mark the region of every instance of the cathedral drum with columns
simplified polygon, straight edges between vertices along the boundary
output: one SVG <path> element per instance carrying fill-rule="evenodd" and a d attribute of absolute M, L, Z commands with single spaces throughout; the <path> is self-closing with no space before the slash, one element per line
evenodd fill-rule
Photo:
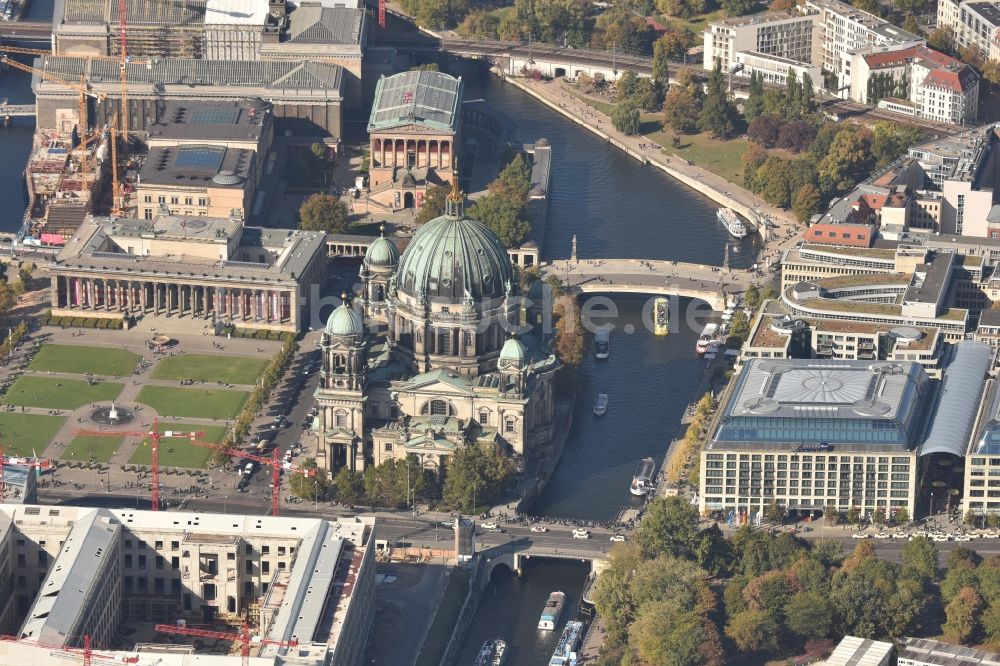
<path fill-rule="evenodd" d="M 350 304 L 347 299 L 330 315 L 319 344 L 323 357 L 322 379 L 315 397 L 320 408 L 318 430 L 322 443 L 317 456 L 331 472 L 345 465 L 357 471 L 392 458 L 415 454 L 426 468 L 440 472 L 446 457 L 465 446 L 497 444 L 513 455 L 522 456 L 546 445 L 552 439 L 554 415 L 553 376 L 559 364 L 551 351 L 545 330 L 530 330 L 514 338 L 511 334 L 526 313 L 531 321 L 540 320 L 533 304 L 525 314 L 516 296 L 517 278 L 505 248 L 489 228 L 464 214 L 462 196 L 454 189 L 448 200 L 446 213 L 422 226 L 402 255 L 391 240 L 380 236 L 368 249 L 360 270 L 362 294 Z"/>

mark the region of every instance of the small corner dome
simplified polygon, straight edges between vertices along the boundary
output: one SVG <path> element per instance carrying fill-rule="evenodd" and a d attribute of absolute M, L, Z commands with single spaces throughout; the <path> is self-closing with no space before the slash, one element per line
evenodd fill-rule
<path fill-rule="evenodd" d="M 361 337 L 364 333 L 364 325 L 360 314 L 345 303 L 333 311 L 328 319 L 325 329 L 326 335 L 341 337 L 348 337 L 352 336 Z"/>
<path fill-rule="evenodd" d="M 499 355 L 499 359 L 503 361 L 509 361 L 521 364 L 525 362 L 527 358 L 527 351 L 524 345 L 520 341 L 515 338 L 510 338 L 504 344 Z"/>
<path fill-rule="evenodd" d="M 386 268 L 393 268 L 399 264 L 400 253 L 396 245 L 390 240 L 381 236 L 370 245 L 366 251 L 363 262 L 367 267 Z"/>

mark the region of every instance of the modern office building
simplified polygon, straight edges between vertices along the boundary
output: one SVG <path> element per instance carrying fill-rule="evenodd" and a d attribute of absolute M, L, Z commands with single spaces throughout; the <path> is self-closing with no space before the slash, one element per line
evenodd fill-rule
<path fill-rule="evenodd" d="M 119 218 L 89 218 L 55 257 L 50 267 L 52 314 L 60 316 L 130 319 L 137 316 L 190 318 L 216 324 L 231 324 L 243 328 L 298 332 L 308 325 L 307 293 L 311 286 L 324 284 L 327 242 L 323 233 L 246 227 L 240 218 L 191 217 L 164 214 L 150 221 Z"/>
<path fill-rule="evenodd" d="M 791 511 L 807 512 L 822 511 L 829 505 L 843 511 L 856 508 L 869 512 L 881 507 L 888 512 L 904 510 L 913 517 L 917 485 L 917 456 L 924 414 L 931 396 L 929 378 L 918 363 L 781 359 L 751 359 L 740 371 L 723 401 L 722 415 L 701 454 L 699 508 L 703 511 L 762 510 L 773 502 Z"/>
<path fill-rule="evenodd" d="M 290 60 L 206 60 L 186 58 L 155 58 L 145 62 L 134 61 L 128 65 L 129 131 L 146 132 L 160 120 L 159 107 L 170 102 L 219 101 L 244 103 L 248 100 L 262 100 L 269 104 L 275 120 L 275 131 L 283 134 L 290 132 L 297 137 L 338 141 L 342 135 L 342 105 L 344 101 L 344 72 L 341 66 L 331 63 Z M 35 67 L 68 81 L 81 82 L 102 99 L 94 102 L 95 117 L 91 124 L 96 127 L 108 127 L 119 112 L 121 92 L 118 62 L 70 57 L 49 56 L 35 62 Z M 79 107 L 79 94 L 56 81 L 37 77 L 32 86 L 36 96 L 37 126 L 41 128 L 57 128 L 59 118 L 73 114 Z"/>
<path fill-rule="evenodd" d="M 408 71 L 379 79 L 368 123 L 371 150 L 371 164 L 369 174 L 369 201 L 394 210 L 420 207 L 428 186 L 454 183 L 457 171 L 457 151 L 461 146 L 461 131 L 463 83 L 461 79 L 436 71 Z"/>
<path fill-rule="evenodd" d="M 747 57 L 753 60 L 751 67 L 760 67 L 770 59 L 790 61 L 799 65 L 810 63 L 813 44 L 813 31 L 815 27 L 814 16 L 785 12 L 772 12 L 753 16 L 731 17 L 712 21 L 703 34 L 704 49 L 703 54 L 703 68 L 711 70 L 717 61 L 721 62 L 722 70 L 727 73 L 736 63 L 746 64 Z M 742 71 L 740 76 L 749 76 L 750 72 Z M 817 77 L 814 81 L 819 86 L 821 80 Z"/>
<path fill-rule="evenodd" d="M 152 659 L 166 666 L 235 666 L 241 662 L 238 644 L 206 646 L 198 639 L 153 631 L 156 624 L 208 625 L 237 634 L 246 618 L 251 632 L 251 664 L 281 664 L 359 666 L 374 617 L 374 518 L 331 519 L 292 518 L 4 504 L 0 506 L 0 585 L 7 589 L 4 633 L 20 636 L 20 641 L 0 641 L 0 661 L 7 666 L 34 666 L 52 661 L 53 650 L 79 654 L 84 634 L 90 636 L 104 658 L 126 664 Z"/>

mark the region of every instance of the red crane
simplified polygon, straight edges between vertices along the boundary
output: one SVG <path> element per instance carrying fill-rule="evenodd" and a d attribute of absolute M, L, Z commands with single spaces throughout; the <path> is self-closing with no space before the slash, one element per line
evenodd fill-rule
<path fill-rule="evenodd" d="M 261 645 L 276 645 L 280 647 L 297 647 L 298 641 L 293 637 L 291 641 L 284 641 L 262 638 L 256 641 L 251 637 L 248 624 L 244 621 L 241 631 L 237 633 L 224 632 L 192 628 L 168 624 L 157 624 L 154 628 L 156 632 L 196 637 L 236 641 L 240 642 L 242 662 L 244 666 L 249 663 L 250 647 L 252 642 L 257 642 Z"/>
<path fill-rule="evenodd" d="M 240 457 L 260 463 L 271 467 L 272 473 L 272 516 L 279 516 L 280 494 L 280 473 L 282 468 L 311 477 L 316 477 L 316 468 L 305 469 L 289 463 L 282 463 L 279 457 L 278 448 L 274 449 L 270 458 L 249 453 L 244 451 L 231 449 L 204 442 L 191 441 L 193 445 L 214 450 L 235 457 Z"/>
<path fill-rule="evenodd" d="M 92 666 L 92 658 L 126 664 L 136 664 L 139 660 L 138 655 L 115 655 L 92 652 L 90 635 L 83 635 L 83 648 L 75 648 L 54 644 L 49 644 L 29 639 L 23 639 L 16 636 L 4 635 L 0 637 L 0 641 L 18 642 L 57 651 L 63 652 L 76 657 L 82 657 L 84 666 Z"/>
<path fill-rule="evenodd" d="M 378 20 L 380 28 L 385 29 L 386 27 L 386 0 L 378 0 Z"/>
<path fill-rule="evenodd" d="M 151 441 L 152 495 L 152 510 L 158 511 L 160 507 L 159 462 L 159 445 L 161 437 L 170 438 L 181 438 L 190 439 L 191 445 L 199 445 L 198 438 L 204 437 L 204 431 L 193 432 L 172 431 L 168 430 L 161 433 L 158 426 L 158 420 L 154 417 L 151 430 L 147 431 L 85 430 L 78 430 L 73 434 L 87 436 L 103 436 L 116 435 L 138 437 L 149 437 Z"/>

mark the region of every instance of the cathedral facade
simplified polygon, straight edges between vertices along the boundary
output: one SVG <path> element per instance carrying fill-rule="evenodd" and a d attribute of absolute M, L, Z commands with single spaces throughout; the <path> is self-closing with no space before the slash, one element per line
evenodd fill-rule
<path fill-rule="evenodd" d="M 494 443 L 520 457 L 552 440 L 554 417 L 553 375 L 560 364 L 551 352 L 544 331 L 533 330 L 516 337 L 509 335 L 526 316 L 537 322 L 537 312 L 525 312 L 517 293 L 517 278 L 507 252 L 495 234 L 483 224 L 464 215 L 462 196 L 453 190 L 444 215 L 427 223 L 416 233 L 402 256 L 391 240 L 381 237 L 369 247 L 360 270 L 362 293 L 351 304 L 346 301 L 330 315 L 321 338 L 322 376 L 316 395 L 321 443 L 317 459 L 331 471 L 346 465 L 358 472 L 389 459 L 415 454 L 426 468 L 439 472 L 445 459 L 461 447 Z"/>

